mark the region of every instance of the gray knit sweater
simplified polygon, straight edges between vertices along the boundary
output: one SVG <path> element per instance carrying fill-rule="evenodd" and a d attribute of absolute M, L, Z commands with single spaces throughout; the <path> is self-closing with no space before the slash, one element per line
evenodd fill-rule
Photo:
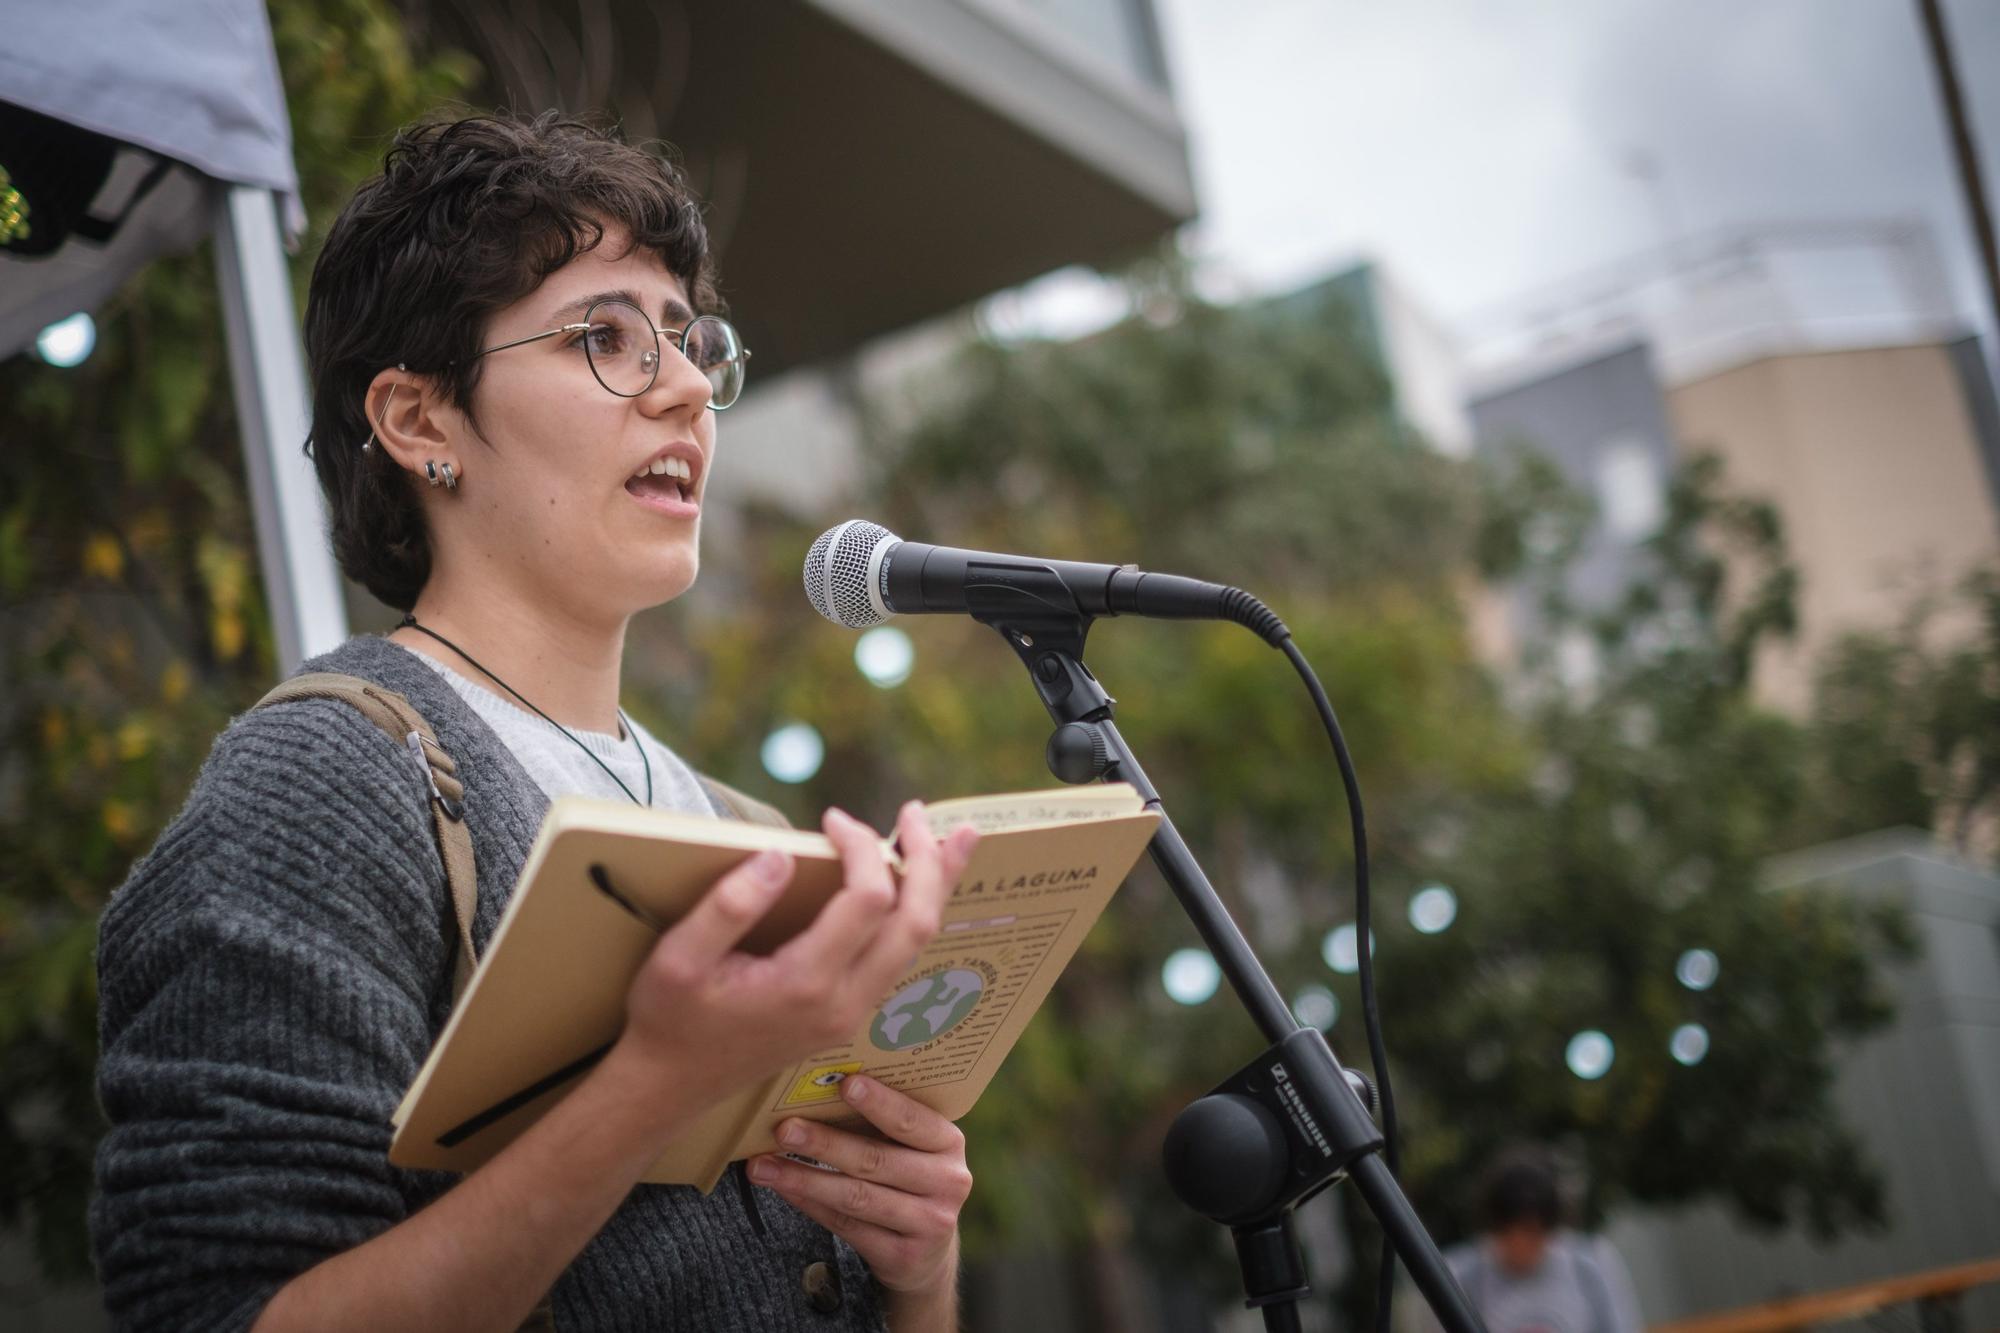
<path fill-rule="evenodd" d="M 245 1329 L 290 1277 L 393 1226 L 452 1185 L 455 1176 L 397 1169 L 386 1161 L 391 1114 L 449 1013 L 453 938 L 445 878 L 426 812 L 427 786 L 408 755 L 348 704 L 316 700 L 276 705 L 238 717 L 216 742 L 184 807 L 113 897 L 100 926 L 101 1099 L 112 1126 L 100 1149 L 90 1225 L 106 1302 L 119 1329 Z M 737 1170 L 708 1198 L 689 1188 L 640 1185 L 563 1275 L 551 1295 L 560 1330 L 881 1329 L 880 1294 L 858 1254 Z M 489 941 L 548 803 L 511 753 L 437 673 L 388 640 L 363 637 L 301 667 L 366 677 L 408 696 L 458 764 L 478 864 L 477 946 Z M 837 1274 L 839 1307 L 822 1313 L 804 1290 L 804 1270 L 822 1260 Z"/>

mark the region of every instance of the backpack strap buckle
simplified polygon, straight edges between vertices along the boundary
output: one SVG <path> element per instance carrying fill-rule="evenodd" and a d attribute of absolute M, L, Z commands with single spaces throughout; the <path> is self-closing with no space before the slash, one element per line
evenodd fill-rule
<path fill-rule="evenodd" d="M 445 815 L 455 822 L 463 821 L 463 786 L 455 777 L 455 763 L 441 748 L 417 731 L 413 730 L 406 735 L 406 744 L 429 786 L 433 798 Z M 442 789 L 439 780 L 441 770 L 454 792 L 448 793 Z M 436 758 L 425 748 L 431 745 L 436 751 Z"/>

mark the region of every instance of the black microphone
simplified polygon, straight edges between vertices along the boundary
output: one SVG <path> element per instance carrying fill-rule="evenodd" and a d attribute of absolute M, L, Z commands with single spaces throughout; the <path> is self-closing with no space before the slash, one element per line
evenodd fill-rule
<path fill-rule="evenodd" d="M 972 614 L 977 595 L 1014 593 L 1046 603 L 1053 612 L 1074 611 L 1088 617 L 1131 615 L 1153 618 L 1229 620 L 1252 629 L 1274 646 L 1290 635 L 1283 622 L 1254 597 L 1240 589 L 1180 576 L 1145 572 L 1133 566 L 1044 559 L 903 541 L 876 523 L 856 519 L 839 524 L 814 540 L 804 563 L 804 587 L 816 611 L 836 624 L 863 629 L 899 614 Z M 1050 601 L 1052 591 L 1068 598 L 1068 606 Z"/>

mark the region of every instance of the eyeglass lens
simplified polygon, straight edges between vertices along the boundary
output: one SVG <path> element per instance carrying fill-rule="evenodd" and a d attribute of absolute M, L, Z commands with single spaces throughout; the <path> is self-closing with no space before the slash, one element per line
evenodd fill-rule
<path fill-rule="evenodd" d="M 643 312 L 625 301 L 604 301 L 591 308 L 586 317 L 585 349 L 593 372 L 607 391 L 630 398 L 648 391 L 657 376 L 662 353 L 659 336 Z M 728 408 L 740 394 L 745 376 L 743 348 L 734 326 L 717 316 L 701 316 L 690 323 L 683 335 L 670 331 L 665 337 L 682 345 L 687 358 L 706 376 L 712 389 L 711 407 Z"/>

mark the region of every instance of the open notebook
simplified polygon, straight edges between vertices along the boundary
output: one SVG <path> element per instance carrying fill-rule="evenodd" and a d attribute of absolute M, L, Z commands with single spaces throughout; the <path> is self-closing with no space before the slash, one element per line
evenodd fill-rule
<path fill-rule="evenodd" d="M 679 918 L 723 873 L 762 848 L 791 852 L 798 868 L 788 891 L 742 946 L 766 954 L 807 926 L 841 882 L 839 857 L 825 836 L 568 796 L 552 803 L 498 930 L 464 996 L 396 1113 L 390 1160 L 402 1166 L 468 1171 L 483 1163 L 553 1104 L 606 1052 L 621 1028 L 625 993 L 661 929 Z M 773 1129 L 795 1114 L 873 1133 L 839 1099 L 838 1084 L 847 1074 L 864 1071 L 956 1120 L 971 1108 L 1150 839 L 1158 820 L 1129 785 L 1115 784 L 949 800 L 926 807 L 935 833 L 970 823 L 983 834 L 945 909 L 941 929 L 861 1030 L 712 1108 L 655 1163 L 645 1180 L 712 1188 L 731 1161 L 776 1149 Z"/>

